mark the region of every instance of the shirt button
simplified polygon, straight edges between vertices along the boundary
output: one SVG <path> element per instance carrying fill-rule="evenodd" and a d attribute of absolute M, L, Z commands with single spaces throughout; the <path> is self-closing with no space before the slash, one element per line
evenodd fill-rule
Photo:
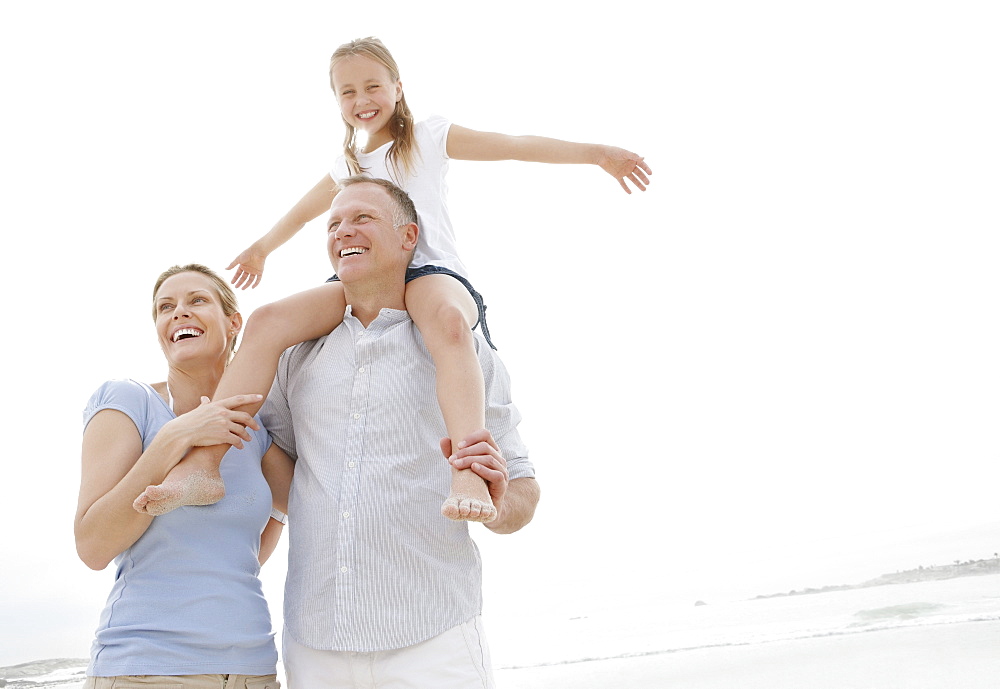
<path fill-rule="evenodd" d="M 354 413 L 353 416 L 354 419 L 360 419 L 361 415 L 358 413 Z"/>
<path fill-rule="evenodd" d="M 351 468 L 355 468 L 357 462 L 351 461 L 348 463 L 348 467 Z"/>
<path fill-rule="evenodd" d="M 358 372 L 360 373 L 364 373 L 365 371 L 366 370 L 364 366 L 360 367 L 359 366 Z"/>
<path fill-rule="evenodd" d="M 347 573 L 348 571 L 348 567 L 344 566 L 341 567 L 341 572 L 343 573 Z"/>
<path fill-rule="evenodd" d="M 345 511 L 343 514 L 344 519 L 345 518 L 349 518 L 350 517 L 350 513 Z"/>

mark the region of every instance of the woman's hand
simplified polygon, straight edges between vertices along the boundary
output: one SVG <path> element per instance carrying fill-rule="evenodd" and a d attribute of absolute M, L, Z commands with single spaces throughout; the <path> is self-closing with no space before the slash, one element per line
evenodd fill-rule
<path fill-rule="evenodd" d="M 134 421 L 122 411 L 111 409 L 100 410 L 87 425 L 83 439 L 81 484 L 77 514 L 74 522 L 77 549 L 82 561 L 94 570 L 102 569 L 138 539 L 150 525 L 152 516 L 133 509 L 134 498 L 152 485 L 159 484 L 193 446 L 226 444 L 241 447 L 250 437 L 247 427 L 258 431 L 259 425 L 248 413 L 236 410 L 239 406 L 261 402 L 262 395 L 238 395 L 215 402 L 204 396 L 200 406 L 166 423 L 155 435 L 146 449 Z"/>
<path fill-rule="evenodd" d="M 244 441 L 250 441 L 251 437 L 247 429 L 259 430 L 260 426 L 251 414 L 238 410 L 238 407 L 259 402 L 264 398 L 259 394 L 246 394 L 234 396 L 213 402 L 206 396 L 201 397 L 201 404 L 196 408 L 181 415 L 164 425 L 164 429 L 170 428 L 172 432 L 184 433 L 186 443 L 189 447 L 227 444 L 242 450 Z"/>

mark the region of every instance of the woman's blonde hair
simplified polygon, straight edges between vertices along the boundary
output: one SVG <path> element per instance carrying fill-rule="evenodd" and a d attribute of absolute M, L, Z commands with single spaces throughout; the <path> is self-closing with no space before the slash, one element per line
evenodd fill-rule
<path fill-rule="evenodd" d="M 414 120 L 405 98 L 403 93 L 396 106 L 388 126 L 393 142 L 386 157 L 398 177 L 401 170 L 406 173 L 411 173 L 415 165 L 415 157 Z M 342 45 L 335 50 L 330 61 L 330 80 L 331 88 L 335 88 L 333 81 L 333 69 L 340 60 L 352 56 L 361 56 L 371 59 L 385 67 L 394 83 L 400 80 L 398 65 L 383 43 L 374 36 L 351 41 Z M 357 158 L 357 129 L 348 121 L 344 119 L 346 130 L 344 145 L 345 158 L 351 175 L 361 174 L 366 171 L 361 168 Z"/>
<path fill-rule="evenodd" d="M 162 273 L 155 282 L 153 290 L 153 306 L 152 310 L 154 322 L 157 317 L 156 301 L 158 292 L 163 283 L 169 278 L 180 273 L 191 272 L 203 274 L 213 282 L 220 300 L 224 315 L 228 317 L 238 312 L 238 305 L 236 295 L 230 284 L 211 269 L 201 264 L 192 263 L 184 265 L 174 265 Z M 229 345 L 231 353 L 235 351 L 236 343 L 235 335 Z"/>

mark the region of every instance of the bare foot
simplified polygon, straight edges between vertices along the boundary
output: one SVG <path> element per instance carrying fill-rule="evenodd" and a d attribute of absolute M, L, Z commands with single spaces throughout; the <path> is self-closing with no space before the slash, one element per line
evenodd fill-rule
<path fill-rule="evenodd" d="M 469 469 L 458 471 L 452 468 L 452 478 L 451 493 L 442 505 L 441 512 L 447 518 L 460 521 L 487 522 L 493 521 L 497 516 L 497 511 L 491 500 L 485 481 Z"/>
<path fill-rule="evenodd" d="M 178 507 L 186 505 L 207 505 L 216 503 L 225 496 L 225 487 L 220 475 L 202 470 L 174 478 L 173 473 L 162 484 L 150 486 L 133 502 L 133 508 L 140 512 L 154 515 L 162 515 Z"/>

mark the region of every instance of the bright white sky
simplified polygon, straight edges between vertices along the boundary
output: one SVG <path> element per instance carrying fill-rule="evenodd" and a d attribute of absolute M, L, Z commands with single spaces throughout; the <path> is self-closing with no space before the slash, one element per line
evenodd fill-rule
<path fill-rule="evenodd" d="M 643 154 L 655 172 L 649 192 L 627 196 L 600 169 L 458 162 L 451 167 L 451 206 L 464 257 L 488 302 L 491 329 L 510 370 L 545 496 L 534 525 L 511 538 L 477 532 L 487 565 L 487 612 L 502 631 L 534 612 L 566 613 L 648 592 L 689 601 L 848 581 L 929 562 L 885 545 L 997 522 L 999 376 L 1000 94 L 996 87 L 998 12 L 993 2 L 765 2 L 631 3 L 598 9 L 507 1 L 491 12 L 456 2 L 425 17 L 414 3 L 300 2 L 64 2 L 4 2 L 0 11 L 3 222 L 8 240 L 1 280 L 9 357 L 2 406 L 8 437 L 3 470 L 5 559 L 0 578 L 0 666 L 45 657 L 84 657 L 114 572 L 91 573 L 75 558 L 71 526 L 79 474 L 80 413 L 91 392 L 108 377 L 161 381 L 166 374 L 148 311 L 154 276 L 173 263 L 199 261 L 221 270 L 325 173 L 340 147 L 343 131 L 325 73 L 332 49 L 351 38 L 377 34 L 396 55 L 409 102 L 419 118 L 438 112 L 470 128 L 617 144 Z M 243 296 L 243 311 L 321 282 L 330 272 L 319 221 L 271 258 L 263 286 Z M 945 561 L 993 555 L 996 528 L 966 550 L 928 555 Z M 264 570 L 271 603 L 280 611 L 281 556 Z M 848 571 L 844 566 L 875 550 L 880 554 Z"/>

